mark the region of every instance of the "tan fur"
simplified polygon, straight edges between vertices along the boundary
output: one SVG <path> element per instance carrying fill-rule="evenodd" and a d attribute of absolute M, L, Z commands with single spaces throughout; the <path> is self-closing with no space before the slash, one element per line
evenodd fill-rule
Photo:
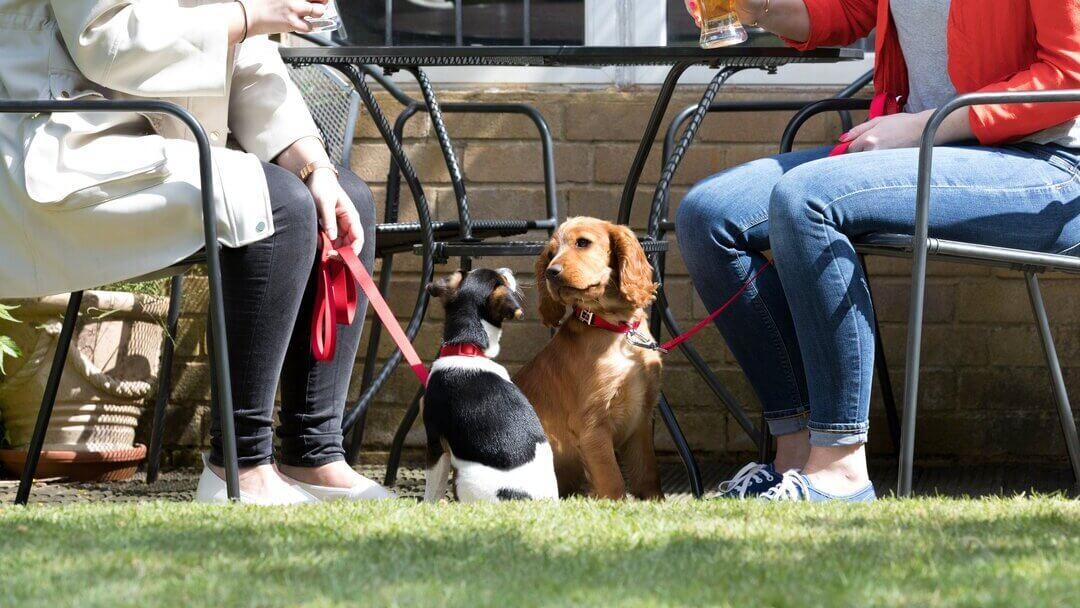
<path fill-rule="evenodd" d="M 628 228 L 592 218 L 572 218 L 562 225 L 538 259 L 535 268 L 541 318 L 546 325 L 560 328 L 543 350 L 513 378 L 535 407 L 553 449 L 561 496 L 591 491 L 594 496 L 621 499 L 628 493 L 641 498 L 663 499 L 653 446 L 653 410 L 660 394 L 661 360 L 659 353 L 630 345 L 623 335 L 584 325 L 572 316 L 563 322 L 567 309 L 577 304 L 613 321 L 640 321 L 639 332 L 649 337 L 645 307 L 654 299 L 657 286 L 652 281 L 652 270 L 634 234 Z M 548 281 L 544 272 L 554 263 L 564 268 L 557 284 Z"/>

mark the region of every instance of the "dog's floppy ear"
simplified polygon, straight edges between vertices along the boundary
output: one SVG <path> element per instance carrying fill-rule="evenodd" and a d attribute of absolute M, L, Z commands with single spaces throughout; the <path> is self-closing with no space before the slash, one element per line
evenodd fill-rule
<path fill-rule="evenodd" d="M 440 298 L 444 300 L 452 299 L 457 292 L 464 277 L 464 273 L 459 270 L 443 278 L 428 284 L 427 291 L 432 297 Z"/>
<path fill-rule="evenodd" d="M 547 244 L 537 259 L 535 265 L 535 278 L 539 301 L 539 313 L 542 323 L 549 327 L 558 327 L 567 311 L 565 305 L 553 297 L 549 291 L 546 276 L 546 271 L 554 256 L 558 246 L 557 240 L 553 237 Z"/>
<path fill-rule="evenodd" d="M 658 286 L 653 281 L 653 271 L 636 236 L 629 227 L 612 224 L 609 229 L 613 259 L 612 267 L 616 270 L 619 290 L 622 296 L 636 308 L 643 308 L 653 301 Z"/>

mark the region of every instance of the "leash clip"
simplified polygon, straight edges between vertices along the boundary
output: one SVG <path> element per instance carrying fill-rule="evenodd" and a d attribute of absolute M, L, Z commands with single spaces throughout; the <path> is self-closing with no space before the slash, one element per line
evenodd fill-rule
<path fill-rule="evenodd" d="M 637 329 L 630 329 L 625 335 L 627 340 L 631 345 L 642 348 L 655 351 L 661 354 L 667 354 L 669 351 L 660 346 L 656 341 L 649 339 L 638 331 Z"/>

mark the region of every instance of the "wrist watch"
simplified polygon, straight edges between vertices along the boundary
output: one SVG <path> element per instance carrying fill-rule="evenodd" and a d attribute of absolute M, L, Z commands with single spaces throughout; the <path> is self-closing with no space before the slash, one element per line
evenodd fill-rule
<path fill-rule="evenodd" d="M 305 183 L 313 172 L 319 169 L 330 169 L 337 177 L 339 174 L 337 168 L 331 163 L 324 161 L 314 161 L 307 164 L 299 170 L 298 177 Z"/>

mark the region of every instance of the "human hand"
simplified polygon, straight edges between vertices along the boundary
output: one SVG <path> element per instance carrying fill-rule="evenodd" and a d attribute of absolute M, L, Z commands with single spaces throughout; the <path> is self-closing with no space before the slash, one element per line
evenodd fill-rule
<path fill-rule="evenodd" d="M 248 36 L 293 32 L 311 32 L 311 24 L 305 19 L 311 17 L 316 18 L 321 16 L 325 13 L 328 0 L 242 0 L 247 12 Z"/>
<path fill-rule="evenodd" d="M 765 0 L 734 0 L 734 9 L 742 23 L 747 24 L 757 23 L 768 2 Z M 688 12 L 698 27 L 702 28 L 701 13 L 701 2 L 704 0 L 684 0 L 685 5 Z"/>
<path fill-rule="evenodd" d="M 320 226 L 334 243 L 335 248 L 348 245 L 359 256 L 364 243 L 364 234 L 358 213 L 353 203 L 339 183 L 336 174 L 327 167 L 321 167 L 314 170 L 308 178 L 307 184 L 315 202 Z"/>
<path fill-rule="evenodd" d="M 902 113 L 879 117 L 857 126 L 840 137 L 841 142 L 850 142 L 849 152 L 857 152 L 918 147 L 924 130 L 933 111 L 929 111 L 916 114 Z"/>

